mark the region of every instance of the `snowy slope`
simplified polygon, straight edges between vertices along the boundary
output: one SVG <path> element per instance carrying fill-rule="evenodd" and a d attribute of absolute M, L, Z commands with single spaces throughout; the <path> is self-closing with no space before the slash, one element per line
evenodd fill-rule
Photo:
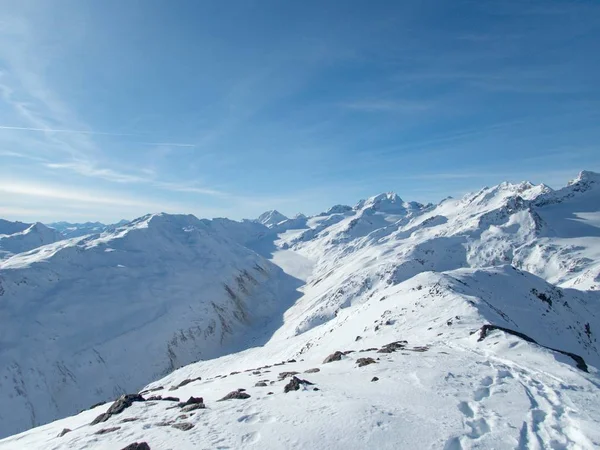
<path fill-rule="evenodd" d="M 28 251 L 38 247 L 56 242 L 65 238 L 61 233 L 40 223 L 30 224 L 26 224 L 19 222 L 9 222 L 3 220 L 0 224 L 0 228 L 7 233 L 0 233 L 0 260 L 5 259 L 11 255 Z"/>
<path fill-rule="evenodd" d="M 262 326 L 265 318 L 273 319 L 285 306 L 285 299 L 292 298 L 293 279 L 255 253 L 213 232 L 194 216 L 149 215 L 111 232 L 62 241 L 11 257 L 0 264 L 0 405 L 0 433 L 5 435 L 73 413 L 92 404 L 134 389 L 176 368 L 202 358 L 217 357 L 239 341 L 234 336 L 246 327 Z"/>
<path fill-rule="evenodd" d="M 174 396 L 184 401 L 191 396 L 203 398 L 205 408 L 188 411 L 169 401 L 137 402 L 120 414 L 94 426 L 89 424 L 108 408 L 107 404 L 0 442 L 0 448 L 93 448 L 120 449 L 134 442 L 147 442 L 151 449 L 224 448 L 353 448 L 443 448 L 447 449 L 492 448 L 567 448 L 590 449 L 600 446 L 600 395 L 597 370 L 585 374 L 569 357 L 498 330 L 479 342 L 479 328 L 488 322 L 532 331 L 542 326 L 534 337 L 545 344 L 564 344 L 570 348 L 583 349 L 591 343 L 569 327 L 581 320 L 581 313 L 594 319 L 592 327 L 598 326 L 598 299 L 578 292 L 556 290 L 542 280 L 508 267 L 491 270 L 461 270 L 444 274 L 424 273 L 409 281 L 381 290 L 385 298 L 373 297 L 359 307 L 342 310 L 335 319 L 300 336 L 284 339 L 275 337 L 264 346 L 209 361 L 189 365 L 148 386 L 146 395 Z M 555 329 L 555 319 L 564 311 L 529 295 L 532 288 L 555 292 L 574 309 Z M 299 372 L 297 376 L 314 384 L 301 386 L 298 391 L 283 392 L 291 377 L 280 379 L 283 372 Z M 250 397 L 219 402 L 220 398 L 242 387 Z M 392 354 L 379 352 L 388 344 L 402 340 L 408 341 Z M 324 363 L 325 356 L 339 350 L 345 353 L 338 362 Z M 507 283 L 513 287 L 506 295 L 492 294 Z M 359 367 L 358 358 L 372 358 L 372 363 Z M 64 428 L 73 430 L 58 438 Z M 172 388 L 200 377 L 182 387 Z M 544 311 L 552 314 L 546 321 Z"/>
<path fill-rule="evenodd" d="M 152 215 L 111 234 L 55 244 L 11 258 L 0 267 L 0 278 L 9 270 L 29 270 L 38 264 L 46 270 L 24 281 L 40 280 L 69 258 L 57 255 L 85 253 L 105 243 L 110 249 L 126 249 L 135 265 L 109 259 L 103 261 L 137 267 L 125 275 L 127 286 L 134 280 L 164 285 L 185 291 L 197 282 L 190 268 L 195 258 L 217 258 L 232 251 L 269 271 L 260 285 L 282 302 L 279 309 L 268 304 L 269 295 L 249 293 L 248 315 L 262 305 L 260 327 L 239 324 L 237 338 L 230 338 L 231 344 L 198 354 L 199 359 L 228 355 L 188 365 L 147 386 L 146 396 L 203 397 L 206 408 L 179 406 L 169 401 L 136 402 L 122 413 L 94 426 L 89 423 L 108 408 L 108 404 L 0 441 L 0 448 L 95 448 L 120 449 L 134 442 L 147 442 L 151 448 L 354 448 L 509 449 L 548 448 L 589 449 L 600 447 L 600 349 L 597 338 L 600 327 L 600 175 L 584 171 L 564 188 L 555 191 L 543 185 L 505 183 L 432 206 L 405 201 L 393 193 L 381 194 L 359 202 L 354 208 L 337 206 L 315 217 L 298 217 L 264 225 L 248 221 L 177 219 L 177 225 L 134 244 L 129 235 L 152 227 Z M 189 242 L 179 236 L 190 227 L 219 242 L 219 246 L 202 247 L 188 259 Z M 89 291 L 102 291 L 106 279 L 119 279 L 98 269 L 99 258 L 92 260 L 78 279 L 98 279 Z M 301 385 L 299 391 L 283 392 L 291 377 L 279 380 L 280 372 L 293 371 L 315 385 Z M 12 277 L 15 301 L 39 290 L 25 286 L 22 279 Z M 206 279 L 201 291 L 213 292 L 214 284 L 225 283 L 230 269 Z M 157 335 L 179 321 L 151 321 L 144 330 Z M 88 387 L 103 383 L 107 376 L 94 368 L 82 384 Z M 241 388 L 251 397 L 218 402 L 225 394 Z M 151 339 L 145 334 L 118 338 L 135 345 Z M 52 295 L 74 291 L 75 280 L 50 291 Z M 207 348 L 215 341 L 211 335 L 196 338 L 195 346 Z M 159 265 L 153 258 L 170 261 L 172 252 L 186 263 Z M 324 364 L 324 357 L 340 350 L 342 360 Z M 161 348 L 144 348 L 144 355 L 161 355 Z M 122 315 L 129 326 L 127 309 L 114 313 L 115 320 Z M 119 365 L 125 356 L 119 353 L 108 366 Z M 134 303 L 142 290 L 134 290 L 127 298 Z M 119 375 L 125 376 L 133 370 L 127 365 Z M 30 335 L 27 329 L 15 332 L 15 336 Z M 65 427 L 73 431 L 57 437 Z M 78 260 L 68 267 L 83 267 Z"/>

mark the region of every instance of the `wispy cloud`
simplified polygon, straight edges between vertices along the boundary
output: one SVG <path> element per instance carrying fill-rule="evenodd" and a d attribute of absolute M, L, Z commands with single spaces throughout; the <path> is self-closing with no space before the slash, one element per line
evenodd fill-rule
<path fill-rule="evenodd" d="M 160 209 L 158 204 L 140 199 L 127 198 L 127 196 L 110 194 L 94 191 L 84 191 L 79 188 L 36 183 L 20 182 L 12 180 L 11 182 L 0 181 L 0 192 L 5 194 L 26 196 L 38 198 L 44 198 L 56 200 L 62 200 L 92 204 L 99 204 L 125 206 L 147 207 L 153 210 Z"/>
<path fill-rule="evenodd" d="M 197 147 L 197 144 L 185 143 L 160 142 L 136 142 L 136 144 L 151 146 L 155 146 L 174 147 L 181 147 L 190 148 Z"/>
<path fill-rule="evenodd" d="M 376 100 L 364 100 L 341 103 L 340 106 L 347 109 L 365 112 L 390 112 L 411 113 L 428 110 L 433 107 L 433 103 L 426 101 L 400 100 L 374 99 Z"/>
<path fill-rule="evenodd" d="M 140 176 L 121 172 L 110 169 L 103 168 L 99 168 L 91 164 L 87 161 L 72 161 L 74 162 L 58 163 L 46 163 L 45 166 L 51 169 L 68 170 L 84 176 L 91 177 L 100 178 L 104 180 L 119 183 L 141 183 L 150 182 L 153 180 Z"/>

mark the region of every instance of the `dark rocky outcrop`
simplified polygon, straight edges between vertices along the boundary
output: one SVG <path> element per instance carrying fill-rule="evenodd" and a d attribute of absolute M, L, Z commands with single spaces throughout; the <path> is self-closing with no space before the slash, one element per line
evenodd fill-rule
<path fill-rule="evenodd" d="M 372 358 L 369 357 L 365 358 L 360 358 L 356 361 L 358 365 L 358 367 L 362 367 L 367 365 L 376 363 L 376 361 Z"/>
<path fill-rule="evenodd" d="M 129 417 L 131 418 L 126 418 L 121 420 L 120 422 L 123 423 L 131 422 L 139 420 L 138 418 L 134 417 Z"/>
<path fill-rule="evenodd" d="M 182 430 L 183 431 L 187 431 L 193 428 L 195 426 L 194 425 L 188 422 L 183 422 L 181 423 L 176 423 L 171 425 L 171 427 Z"/>
<path fill-rule="evenodd" d="M 283 372 L 279 373 L 279 380 L 282 380 L 289 377 L 299 374 L 299 372 L 295 371 L 286 371 L 288 372 Z"/>
<path fill-rule="evenodd" d="M 190 412 L 199 409 L 205 409 L 206 407 L 204 403 L 197 403 L 193 404 L 190 404 L 182 407 L 181 410 L 183 412 Z"/>
<path fill-rule="evenodd" d="M 320 369 L 318 368 L 312 368 L 307 370 L 303 373 L 315 373 L 320 372 Z"/>
<path fill-rule="evenodd" d="M 92 421 L 90 425 L 94 425 L 103 422 L 107 421 L 111 416 L 119 414 L 129 407 L 135 402 L 143 402 L 146 400 L 139 394 L 124 394 L 115 401 L 106 412 L 98 416 Z"/>
<path fill-rule="evenodd" d="M 326 357 L 323 363 L 328 363 L 336 361 L 340 361 L 344 355 L 344 353 L 340 351 L 337 351 L 332 354 Z"/>
<path fill-rule="evenodd" d="M 312 385 L 314 384 L 306 380 L 300 379 L 295 376 L 293 376 L 289 383 L 284 387 L 284 393 L 287 393 L 292 391 L 296 391 L 300 389 L 301 385 Z"/>
<path fill-rule="evenodd" d="M 408 343 L 407 341 L 396 341 L 385 345 L 380 349 L 376 352 L 379 353 L 392 353 L 398 350 L 404 349 Z"/>
<path fill-rule="evenodd" d="M 180 402 L 177 406 L 182 407 L 189 405 L 196 404 L 203 404 L 204 402 L 202 397 L 196 397 L 190 396 L 189 399 L 184 402 Z"/>
<path fill-rule="evenodd" d="M 122 449 L 120 450 L 151 450 L 150 446 L 145 442 L 136 442 L 131 444 L 130 444 Z"/>
<path fill-rule="evenodd" d="M 371 380 L 371 382 L 373 382 L 379 381 L 379 378 L 375 376 L 375 378 L 374 376 Z"/>
<path fill-rule="evenodd" d="M 233 399 L 246 399 L 251 397 L 250 395 L 245 392 L 237 390 L 229 393 L 218 401 L 223 401 Z"/>
<path fill-rule="evenodd" d="M 72 430 L 68 428 L 64 428 L 58 435 L 57 437 L 62 437 L 66 434 L 72 431 Z"/>
<path fill-rule="evenodd" d="M 255 387 L 266 387 L 268 386 L 266 382 L 262 381 L 260 381 L 255 384 Z"/>
<path fill-rule="evenodd" d="M 111 428 L 107 428 L 96 431 L 94 434 L 99 435 L 101 435 L 116 431 L 120 429 L 122 427 L 109 427 Z"/>
<path fill-rule="evenodd" d="M 483 341 L 487 336 L 490 331 L 497 330 L 516 336 L 528 342 L 550 350 L 556 352 L 563 354 L 570 357 L 575 361 L 577 368 L 585 372 L 588 372 L 588 367 L 584 359 L 579 355 L 569 352 L 545 346 L 539 343 L 530 337 L 520 332 L 499 326 L 489 324 L 485 324 L 480 330 L 478 341 L 479 342 Z"/>
<path fill-rule="evenodd" d="M 179 402 L 180 400 L 179 398 L 170 396 L 164 397 L 163 397 L 159 395 L 155 396 L 152 396 L 146 399 L 146 401 L 170 401 Z"/>

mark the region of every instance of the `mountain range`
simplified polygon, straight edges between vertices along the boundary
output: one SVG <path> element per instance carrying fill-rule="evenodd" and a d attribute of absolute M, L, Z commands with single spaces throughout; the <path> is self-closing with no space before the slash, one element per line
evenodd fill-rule
<path fill-rule="evenodd" d="M 199 219 L 190 215 L 152 214 L 116 225 L 26 224 L 0 220 L 0 436 L 16 435 L 0 440 L 0 448 L 121 448 L 145 441 L 150 448 L 446 448 L 598 448 L 600 444 L 600 355 L 597 338 L 600 327 L 600 174 L 584 171 L 560 190 L 530 183 L 504 183 L 437 204 L 407 202 L 391 191 L 359 201 L 355 206 L 337 205 L 318 215 L 289 218 L 273 209 L 255 220 Z M 100 403 L 117 399 L 112 406 Z"/>

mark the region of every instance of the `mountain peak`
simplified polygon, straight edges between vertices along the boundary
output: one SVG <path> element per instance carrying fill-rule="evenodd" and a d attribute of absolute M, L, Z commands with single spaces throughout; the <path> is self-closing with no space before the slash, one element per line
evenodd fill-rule
<path fill-rule="evenodd" d="M 256 220 L 257 222 L 262 224 L 266 226 L 272 226 L 277 224 L 283 221 L 288 220 L 288 217 L 287 217 L 276 210 L 269 210 L 260 215 Z"/>
<path fill-rule="evenodd" d="M 582 182 L 586 182 L 599 183 L 600 181 L 600 173 L 595 172 L 591 171 L 584 170 L 579 172 L 578 176 L 574 179 L 568 182 L 568 187 Z"/>

